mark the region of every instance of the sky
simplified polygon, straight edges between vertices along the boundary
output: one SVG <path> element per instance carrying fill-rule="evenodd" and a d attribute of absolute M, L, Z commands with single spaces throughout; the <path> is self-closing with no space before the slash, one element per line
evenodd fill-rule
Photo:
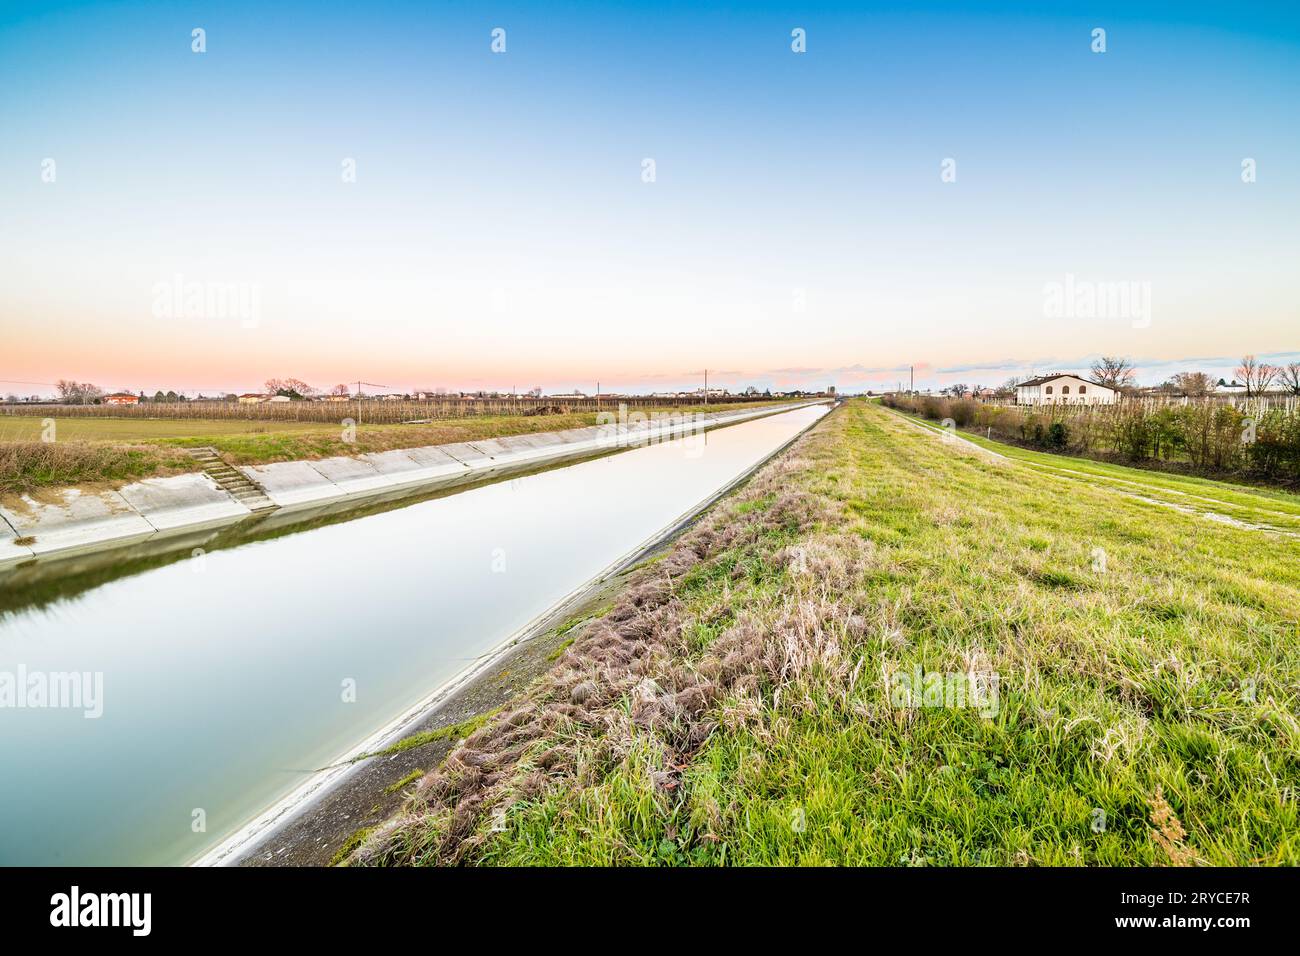
<path fill-rule="evenodd" d="M 1241 354 L 1300 361 L 1300 6 L 1293 3 L 622 3 L 18 3 L 0 0 L 0 392 L 43 393 L 61 377 L 135 390 L 248 391 L 271 377 L 295 377 L 320 387 L 361 380 L 399 392 L 424 387 L 633 391 L 712 385 L 889 389 L 915 369 L 917 385 L 996 384 L 1012 374 L 1083 369 L 1099 353 L 1130 356 L 1148 383 L 1188 367 L 1228 375 Z"/>

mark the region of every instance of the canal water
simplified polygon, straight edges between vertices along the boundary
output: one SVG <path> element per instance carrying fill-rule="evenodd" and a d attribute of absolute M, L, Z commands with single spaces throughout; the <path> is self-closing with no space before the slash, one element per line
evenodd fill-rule
<path fill-rule="evenodd" d="M 178 864 L 193 860 L 464 669 L 584 583 L 650 539 L 827 412 L 820 405 L 592 460 L 298 533 L 205 553 L 101 584 L 46 605 L 0 615 L 0 679 L 23 680 L 26 706 L 0 705 L 0 864 Z M 37 688 L 68 674 L 88 675 L 81 709 L 41 706 Z"/>

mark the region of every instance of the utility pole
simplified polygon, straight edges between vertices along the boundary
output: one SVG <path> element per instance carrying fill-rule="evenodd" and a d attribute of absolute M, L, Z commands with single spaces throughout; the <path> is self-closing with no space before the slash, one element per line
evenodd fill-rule
<path fill-rule="evenodd" d="M 707 407 L 708 401 L 708 386 L 707 367 L 704 371 L 704 403 Z"/>
<path fill-rule="evenodd" d="M 909 393 L 915 392 L 914 383 L 914 365 L 909 366 Z"/>

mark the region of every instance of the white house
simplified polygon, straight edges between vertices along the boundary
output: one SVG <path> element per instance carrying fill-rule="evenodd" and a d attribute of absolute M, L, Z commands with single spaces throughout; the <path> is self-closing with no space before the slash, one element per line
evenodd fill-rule
<path fill-rule="evenodd" d="M 1114 404 L 1120 395 L 1116 389 L 1072 374 L 1054 373 L 1049 375 L 1033 378 L 1020 383 L 1016 386 L 1016 404 L 1022 405 L 1077 404 Z"/>
<path fill-rule="evenodd" d="M 1248 391 L 1246 385 L 1237 383 L 1235 379 L 1230 382 L 1226 382 L 1221 377 L 1212 389 L 1213 394 L 1246 395 Z"/>

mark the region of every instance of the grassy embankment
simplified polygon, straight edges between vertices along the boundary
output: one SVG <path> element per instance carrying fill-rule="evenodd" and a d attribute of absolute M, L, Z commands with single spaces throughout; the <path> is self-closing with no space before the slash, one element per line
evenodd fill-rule
<path fill-rule="evenodd" d="M 1135 468 L 1113 463 L 1034 450 L 988 438 L 976 433 L 957 430 L 956 436 L 1002 457 L 1012 459 L 1042 472 L 1073 481 L 1093 484 L 1152 499 L 1173 507 L 1212 518 L 1216 516 L 1282 531 L 1300 532 L 1300 496 L 1281 489 L 1241 485 L 1221 480 Z M 896 413 L 942 436 L 946 430 L 931 421 L 894 409 Z"/>
<path fill-rule="evenodd" d="M 1296 720 L 1300 667 L 1300 559 L 1294 538 L 1218 522 L 1141 500 L 1111 479 L 1163 482 L 1165 477 L 1125 468 L 1083 480 L 948 442 L 879 407 L 855 401 L 818 426 L 638 576 L 608 614 L 584 627 L 550 673 L 521 700 L 476 730 L 416 787 L 404 812 L 364 840 L 353 863 L 608 864 L 1300 864 L 1300 727 Z M 910 706 L 898 689 L 916 668 L 932 675 L 996 674 L 995 705 Z M 1300 500 L 1236 489 L 1238 506 L 1287 516 Z"/>
<path fill-rule="evenodd" d="M 342 425 L 274 421 L 106 418 L 55 418 L 55 442 L 41 442 L 42 418 L 19 416 L 0 417 L 0 494 L 28 492 L 39 488 L 103 482 L 118 485 L 146 477 L 198 470 L 196 464 L 182 449 L 189 447 L 212 446 L 231 464 L 253 464 L 358 454 L 597 425 L 598 412 L 540 416 L 488 416 L 442 420 L 426 424 L 357 424 L 353 442 L 346 442 Z M 634 405 L 628 413 L 673 414 L 689 411 L 718 411 L 718 405 L 638 410 Z M 745 409 L 776 403 L 745 403 Z"/>

